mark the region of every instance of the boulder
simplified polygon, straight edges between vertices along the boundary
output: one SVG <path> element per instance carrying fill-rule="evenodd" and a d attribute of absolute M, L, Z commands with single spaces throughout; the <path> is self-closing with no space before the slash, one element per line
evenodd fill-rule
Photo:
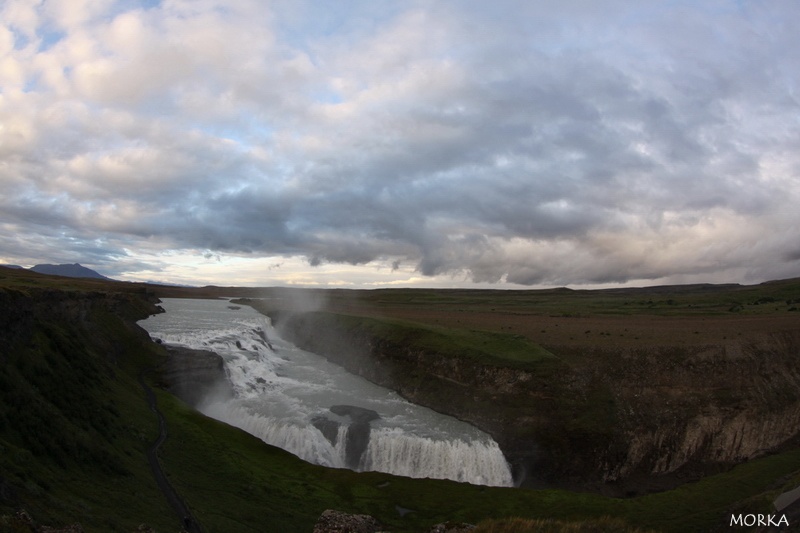
<path fill-rule="evenodd" d="M 329 509 L 324 511 L 314 526 L 313 533 L 376 533 L 382 530 L 380 523 L 373 516 L 362 514 L 350 514 L 339 511 Z"/>
<path fill-rule="evenodd" d="M 454 522 L 448 521 L 448 522 L 437 524 L 431 527 L 428 533 L 467 533 L 473 531 L 478 526 L 471 524 L 460 522 Z"/>

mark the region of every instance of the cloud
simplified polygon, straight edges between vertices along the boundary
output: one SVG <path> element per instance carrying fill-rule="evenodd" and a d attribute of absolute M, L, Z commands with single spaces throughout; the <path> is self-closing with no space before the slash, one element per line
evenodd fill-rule
<path fill-rule="evenodd" d="M 738 281 L 797 275 L 792 228 L 798 226 L 800 110 L 796 92 L 800 62 L 795 53 L 800 9 L 788 4 L 650 4 L 566 2 L 559 3 L 503 2 L 349 3 L 345 6 L 314 2 L 165 2 L 136 5 L 123 2 L 85 2 L 71 11 L 64 2 L 33 3 L 11 0 L 0 12 L 0 225 L 16 233 L 0 240 L 0 255 L 11 260 L 125 262 L 129 269 L 159 270 L 172 252 L 192 257 L 265 258 L 265 266 L 304 256 L 308 265 L 379 265 L 409 280 L 408 267 L 432 279 L 468 279 L 478 283 L 543 284 L 609 283 L 701 277 Z"/>

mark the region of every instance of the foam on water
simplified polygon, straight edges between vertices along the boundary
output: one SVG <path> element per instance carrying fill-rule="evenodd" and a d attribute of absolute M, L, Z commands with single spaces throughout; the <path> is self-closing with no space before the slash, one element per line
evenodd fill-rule
<path fill-rule="evenodd" d="M 367 442 L 356 469 L 380 471 L 404 476 L 444 478 L 477 484 L 511 486 L 513 482 L 509 467 L 496 442 L 487 434 L 465 423 L 408 402 L 393 392 L 348 373 L 320 356 L 301 350 L 279 337 L 267 318 L 247 306 L 238 308 L 223 300 L 165 299 L 162 305 L 167 311 L 139 323 L 153 336 L 166 344 L 213 351 L 223 357 L 227 374 L 235 392 L 235 398 L 223 401 L 211 398 L 198 408 L 206 414 L 240 428 L 309 462 L 332 467 L 346 467 L 346 444 L 352 420 L 331 413 L 330 406 L 348 405 L 376 411 L 381 418 L 369 422 Z M 327 436 L 312 423 L 321 417 L 338 426 L 335 437 Z"/>

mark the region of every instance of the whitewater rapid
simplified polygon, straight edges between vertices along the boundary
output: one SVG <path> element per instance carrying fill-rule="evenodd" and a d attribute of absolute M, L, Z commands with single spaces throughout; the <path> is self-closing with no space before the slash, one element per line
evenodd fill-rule
<path fill-rule="evenodd" d="M 248 306 L 233 305 L 226 300 L 164 299 L 161 305 L 167 311 L 139 322 L 154 339 L 160 339 L 165 344 L 213 351 L 223 358 L 227 375 L 234 391 L 234 398 L 208 398 L 198 407 L 204 414 L 242 429 L 270 444 L 284 449 L 309 462 L 335 468 L 349 468 L 359 471 L 377 471 L 411 477 L 430 477 L 493 486 L 511 486 L 513 482 L 509 467 L 497 443 L 487 434 L 463 422 L 410 403 L 391 391 L 351 374 L 319 355 L 304 351 L 280 338 L 268 319 Z"/>

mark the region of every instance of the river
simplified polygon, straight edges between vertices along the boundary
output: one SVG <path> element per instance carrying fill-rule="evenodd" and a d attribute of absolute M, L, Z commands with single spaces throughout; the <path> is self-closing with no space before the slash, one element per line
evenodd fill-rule
<path fill-rule="evenodd" d="M 213 351 L 224 359 L 226 372 L 235 393 L 233 398 L 210 395 L 198 407 L 204 414 L 244 430 L 270 444 L 284 449 L 309 462 L 329 467 L 376 471 L 411 477 L 431 477 L 492 486 L 511 486 L 513 482 L 509 467 L 498 445 L 489 435 L 466 423 L 407 401 L 392 391 L 353 375 L 319 355 L 304 351 L 280 338 L 268 319 L 250 307 L 234 305 L 226 300 L 164 299 L 161 305 L 166 311 L 138 323 L 155 339 L 159 339 L 165 344 Z"/>

